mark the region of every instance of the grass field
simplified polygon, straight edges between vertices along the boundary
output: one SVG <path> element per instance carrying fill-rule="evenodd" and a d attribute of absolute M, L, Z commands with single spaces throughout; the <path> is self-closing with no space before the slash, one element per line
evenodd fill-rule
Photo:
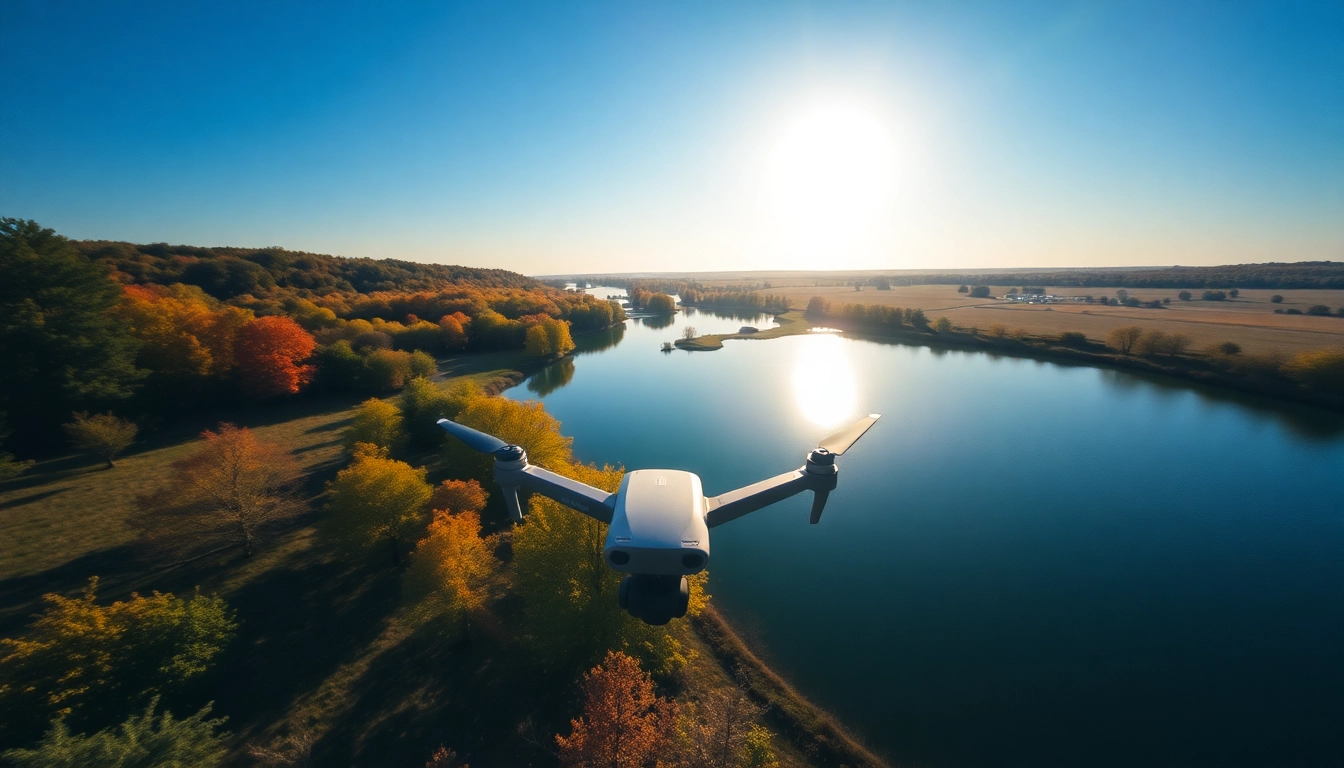
<path fill-rule="evenodd" d="M 339 557 L 315 531 L 323 486 L 344 463 L 339 437 L 361 397 L 345 396 L 246 409 L 149 435 L 108 471 L 97 460 L 69 456 L 42 462 L 17 479 L 0 486 L 0 637 L 17 635 L 41 607 L 43 593 L 78 594 L 91 576 L 99 575 L 102 602 L 151 591 L 219 593 L 238 613 L 240 631 L 210 674 L 164 704 L 180 715 L 213 700 L 216 714 L 227 716 L 233 754 L 230 764 L 251 765 L 244 748 L 301 732 L 316 738 L 313 765 L 421 767 L 436 747 L 446 744 L 477 766 L 553 765 L 554 733 L 567 730 L 576 705 L 577 681 L 569 671 L 558 677 L 538 668 L 509 626 L 518 624 L 518 601 L 507 596 L 494 607 L 495 622 L 482 622 L 470 644 L 445 636 L 434 627 L 410 623 L 402 609 L 401 569 L 386 562 L 356 563 Z M 314 511 L 249 558 L 232 552 L 177 566 L 156 561 L 139 550 L 130 520 L 137 512 L 137 498 L 161 486 L 170 475 L 172 462 L 196 449 L 200 431 L 222 420 L 251 428 L 262 438 L 290 448 L 306 470 L 306 491 Z M 833 722 L 787 690 L 781 699 L 776 681 L 768 698 L 788 705 L 765 718 L 774 731 L 791 735 L 774 739 L 782 766 L 794 768 L 815 764 L 799 747 L 812 749 L 798 723 L 825 725 L 828 744 L 837 738 Z M 695 660 L 678 684 L 683 698 L 732 683 L 726 664 L 748 658 L 739 652 L 727 658 L 683 621 L 675 629 Z M 489 388 L 516 382 L 524 360 L 518 352 L 463 356 L 440 361 L 443 378 L 473 377 Z M 856 745 L 848 752 L 850 765 L 876 765 Z M 759 670 L 753 680 L 775 680 Z"/>
<path fill-rule="evenodd" d="M 1344 346 L 1344 317 L 1319 317 L 1273 313 L 1275 308 L 1304 310 L 1321 303 L 1336 311 L 1344 307 L 1344 290 L 1243 290 L 1238 299 L 1221 302 L 1178 301 L 1176 289 L 1130 289 L 1128 294 L 1145 302 L 1169 297 L 1172 303 L 1163 309 L 1117 307 L 1080 304 L 1018 305 L 996 300 L 972 299 L 952 285 L 894 286 L 889 292 L 866 287 L 857 293 L 849 286 L 810 286 L 774 287 L 769 292 L 789 296 L 791 306 L 804 307 L 812 296 L 820 295 L 831 302 L 877 304 L 923 309 L 931 320 L 944 315 L 957 327 L 983 329 L 997 323 L 1035 335 L 1047 335 L 1079 330 L 1095 341 L 1102 341 L 1110 329 L 1126 324 L 1185 334 L 1193 339 L 1193 349 L 1232 340 L 1249 352 L 1281 351 L 1290 353 L 1313 349 Z M 1057 296 L 1086 295 L 1114 297 L 1116 288 L 1050 288 Z M 1270 295 L 1284 295 L 1283 304 L 1270 303 Z"/>

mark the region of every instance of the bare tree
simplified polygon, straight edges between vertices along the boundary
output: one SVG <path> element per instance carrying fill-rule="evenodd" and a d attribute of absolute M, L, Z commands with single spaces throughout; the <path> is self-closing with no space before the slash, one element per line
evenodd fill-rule
<path fill-rule="evenodd" d="M 1121 354 L 1128 355 L 1143 334 L 1143 329 L 1137 326 L 1123 326 L 1112 329 L 1108 334 L 1106 340 L 1108 345 L 1118 350 Z"/>
<path fill-rule="evenodd" d="M 682 338 L 688 340 L 694 338 L 699 334 L 694 326 L 687 326 L 683 329 Z"/>
<path fill-rule="evenodd" d="M 117 417 L 110 413 L 90 416 L 87 412 L 73 414 L 74 421 L 64 426 L 66 432 L 77 448 L 95 455 L 104 460 L 108 469 L 113 468 L 113 459 L 133 443 L 139 428 L 132 422 Z"/>
<path fill-rule="evenodd" d="M 709 692 L 692 706 L 689 716 L 683 723 L 683 732 L 687 738 L 688 748 L 683 751 L 682 762 L 683 768 L 731 768 L 739 765 L 750 732 L 764 710 L 753 702 L 744 690 L 736 686 L 727 686 Z"/>
<path fill-rule="evenodd" d="M 239 545 L 249 557 L 264 534 L 306 509 L 294 493 L 301 473 L 295 458 L 280 446 L 257 439 L 250 430 L 223 423 L 218 432 L 204 431 L 204 445 L 196 453 L 173 463 L 174 477 L 168 486 L 142 501 L 147 513 L 137 523 L 148 542 L 188 556 Z"/>

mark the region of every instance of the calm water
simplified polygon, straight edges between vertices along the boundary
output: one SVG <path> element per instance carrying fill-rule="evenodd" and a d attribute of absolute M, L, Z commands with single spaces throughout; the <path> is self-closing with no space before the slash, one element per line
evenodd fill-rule
<path fill-rule="evenodd" d="M 807 450 L 832 428 L 871 410 L 885 416 L 841 462 L 840 483 L 819 526 L 807 525 L 808 497 L 799 497 L 714 530 L 711 570 L 713 600 L 803 692 L 836 714 L 882 753 L 901 765 L 1344 765 L 1344 423 L 1335 417 L 1109 371 L 850 340 L 826 334 L 766 341 L 730 341 L 720 352 L 660 352 L 689 323 L 703 333 L 738 329 L 744 319 L 687 312 L 664 328 L 636 319 L 612 333 L 579 339 L 583 353 L 538 375 L 507 395 L 543 399 L 585 461 L 694 470 L 712 495 L 799 466 Z"/>

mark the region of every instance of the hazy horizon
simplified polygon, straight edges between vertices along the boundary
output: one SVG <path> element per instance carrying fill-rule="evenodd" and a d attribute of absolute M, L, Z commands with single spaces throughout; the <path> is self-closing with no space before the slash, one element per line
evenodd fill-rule
<path fill-rule="evenodd" d="M 267 5 L 214 7 L 17 3 L 0 13 L 0 70 L 8 94 L 0 103 L 0 214 L 34 219 L 72 238 L 254 247 L 504 268 L 530 275 L 713 271 L 1050 269 L 1340 260 L 1344 255 L 1344 9 L 1339 3 L 1172 4 L 1095 2 L 1022 4 L 892 5 L 466 6 Z"/>

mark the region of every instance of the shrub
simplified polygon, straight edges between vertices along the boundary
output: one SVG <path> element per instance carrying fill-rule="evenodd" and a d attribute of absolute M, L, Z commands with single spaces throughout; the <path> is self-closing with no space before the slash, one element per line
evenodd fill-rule
<path fill-rule="evenodd" d="M 1281 295 L 1276 295 L 1271 295 L 1270 301 L 1275 304 L 1282 303 L 1285 298 Z"/>
<path fill-rule="evenodd" d="M 161 693 L 203 674 L 231 638 L 237 626 L 233 613 L 221 599 L 197 594 L 187 600 L 155 592 L 149 599 L 133 593 L 131 599 L 104 606 L 96 603 L 97 577 L 91 578 L 82 598 L 68 598 L 55 594 L 43 595 L 48 607 L 39 615 L 26 637 L 0 641 L 8 650 L 0 662 L 0 709 L 6 713 L 0 724 L 7 737 L 37 732 L 54 717 L 62 714 L 79 725 L 106 725 L 108 716 L 120 716 L 127 704 Z"/>
<path fill-rule="evenodd" d="M 1234 288 L 1227 293 L 1232 298 L 1237 298 L 1239 295 L 1239 290 Z"/>
<path fill-rule="evenodd" d="M 1007 335 L 1007 327 L 1001 324 L 991 324 L 986 331 L 986 335 L 993 338 L 1002 339 Z"/>
<path fill-rule="evenodd" d="M 1058 341 L 1061 345 L 1073 347 L 1082 347 L 1087 345 L 1087 338 L 1085 334 L 1080 332 L 1066 331 L 1059 335 Z"/>
<path fill-rule="evenodd" d="M 2 754 L 15 768 L 84 768 L 88 766 L 117 766 L 121 768 L 174 768 L 178 767 L 211 768 L 222 764 L 226 756 L 225 742 L 227 734 L 215 732 L 228 718 L 206 719 L 213 706 L 209 704 L 188 718 L 175 720 L 168 710 L 156 716 L 158 697 L 153 697 L 141 715 L 133 715 L 114 730 L 102 730 L 90 735 L 72 734 L 63 719 L 56 719 L 41 741 L 32 749 L 16 749 Z"/>
<path fill-rule="evenodd" d="M 1307 388 L 1337 392 L 1344 391 L 1344 350 L 1320 350 L 1298 354 L 1284 365 L 1285 372 Z"/>
<path fill-rule="evenodd" d="M 1226 301 L 1227 295 L 1222 291 L 1205 290 L 1202 295 L 1202 300 L 1207 301 Z"/>
<path fill-rule="evenodd" d="M 1159 355 L 1173 357 L 1184 352 L 1190 343 L 1189 337 L 1178 333 L 1169 334 L 1158 330 L 1148 330 L 1141 335 L 1136 344 L 1137 349 L 1141 354 L 1154 356 Z"/>
<path fill-rule="evenodd" d="M 78 449 L 91 453 L 105 461 L 107 469 L 114 468 L 113 459 L 132 444 L 139 429 L 134 423 L 117 417 L 110 413 L 90 416 L 86 413 L 74 413 L 74 421 L 63 426 L 71 440 Z"/>
<path fill-rule="evenodd" d="M 985 285 L 979 285 L 970 289 L 969 293 L 970 297 L 977 298 L 988 298 L 990 295 L 990 287 Z"/>
<path fill-rule="evenodd" d="M 951 330 L 952 326 L 951 322 L 945 317 L 939 317 L 932 327 L 939 333 L 945 333 Z"/>
<path fill-rule="evenodd" d="M 1306 315 L 1319 316 L 1326 316 L 1330 315 L 1330 308 L 1325 305 L 1313 305 L 1306 310 Z"/>
<path fill-rule="evenodd" d="M 1217 345 L 1217 351 L 1224 355 L 1238 355 L 1242 350 L 1239 344 L 1229 341 L 1227 341 Z"/>
<path fill-rule="evenodd" d="M 1303 313 L 1300 309 L 1290 308 L 1289 309 L 1283 310 L 1283 314 L 1294 315 L 1302 315 Z"/>
<path fill-rule="evenodd" d="M 1190 291 L 1183 290 L 1178 293 L 1178 299 L 1182 301 L 1188 301 L 1192 299 L 1192 295 Z"/>
<path fill-rule="evenodd" d="M 969 289 L 967 285 L 962 285 L 957 289 L 959 293 L 968 293 Z"/>

